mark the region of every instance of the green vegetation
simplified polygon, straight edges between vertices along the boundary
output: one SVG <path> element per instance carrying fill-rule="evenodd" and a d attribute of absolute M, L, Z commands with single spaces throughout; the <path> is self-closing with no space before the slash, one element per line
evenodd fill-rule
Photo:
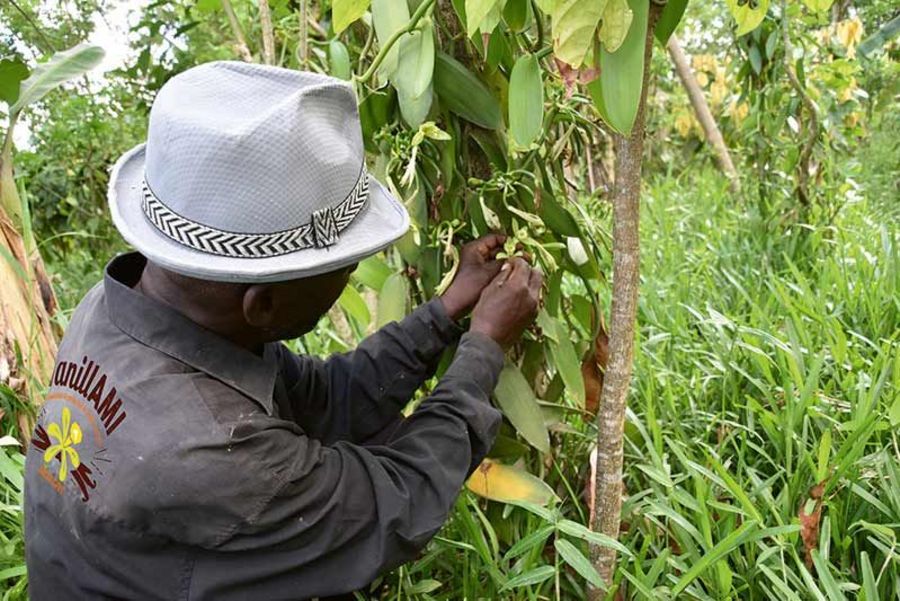
<path fill-rule="evenodd" d="M 104 203 L 109 164 L 142 138 L 152 96 L 170 76 L 203 61 L 241 58 L 334 74 L 356 85 L 370 169 L 407 203 L 415 228 L 395 249 L 363 262 L 338 304 L 294 349 L 319 355 L 348 349 L 373 329 L 440 291 L 455 271 L 454 245 L 499 226 L 513 235 L 548 274 L 544 308 L 535 329 L 513 351 L 495 400 L 507 417 L 490 460 L 462 494 L 448 524 L 416 561 L 382 577 L 373 588 L 382 599 L 576 599 L 592 586 L 625 599 L 900 599 L 900 292 L 898 45 L 890 38 L 896 11 L 891 2 L 802 1 L 690 3 L 670 0 L 659 18 L 658 39 L 675 30 L 737 168 L 741 193 L 717 170 L 693 109 L 658 41 L 648 63 L 649 85 L 642 86 L 643 43 L 656 8 L 641 0 L 288 1 L 201 0 L 152 3 L 140 12 L 130 42 L 135 56 L 99 81 L 78 80 L 47 95 L 26 114 L 30 146 L 15 150 L 16 191 L 36 248 L 44 259 L 61 308 L 52 316 L 60 328 L 112 254 L 126 248 L 112 228 Z M 640 221 L 641 264 L 634 361 L 625 425 L 622 524 L 609 534 L 591 530 L 595 490 L 590 458 L 598 452 L 598 409 L 609 396 L 603 385 L 613 278 L 614 206 L 623 187 L 623 157 L 643 163 Z M 0 437 L 0 483 L 0 589 L 5 600 L 25 598 L 21 502 L 21 455 L 14 444 L 30 408 L 20 348 L 6 348 L 0 335 Z M 19 0 L 16 7 L 1 5 L 0 50 L 4 75 L 84 40 L 104 2 L 88 0 L 69 16 L 44 6 L 40 26 L 31 18 L 40 2 Z M 600 549 L 618 551 L 612 582 L 601 581 Z M 642 131 L 646 123 L 643 152 L 626 144 L 628 130 Z M 259 18 L 261 4 L 271 5 L 272 29 Z M 0 266 L 23 263 L 4 253 Z"/>

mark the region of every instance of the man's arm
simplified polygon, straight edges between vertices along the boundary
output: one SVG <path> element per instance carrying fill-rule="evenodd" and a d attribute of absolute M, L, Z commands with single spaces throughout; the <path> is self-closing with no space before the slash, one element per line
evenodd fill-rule
<path fill-rule="evenodd" d="M 352 352 L 333 355 L 326 360 L 308 356 L 297 356 L 281 346 L 280 366 L 292 417 L 310 436 L 327 444 L 341 440 L 362 442 L 398 418 L 399 412 L 425 380 L 432 376 L 441 353 L 458 339 L 462 331 L 448 315 L 441 300 L 436 298 L 419 307 L 400 322 L 391 322 L 367 338 Z"/>
<path fill-rule="evenodd" d="M 501 417 L 487 402 L 503 364 L 502 348 L 515 341 L 536 314 L 540 278 L 518 259 L 486 289 L 473 314 L 473 330 L 463 336 L 452 364 L 431 395 L 401 425 L 389 444 L 362 447 L 345 441 L 326 447 L 275 420 L 262 432 L 243 421 L 232 436 L 259 458 L 259 471 L 272 485 L 272 492 L 253 515 L 247 516 L 225 537 L 207 546 L 211 554 L 198 556 L 192 581 L 202 597 L 202 584 L 211 573 L 226 570 L 235 582 L 252 582 L 259 597 L 305 597 L 343 593 L 362 587 L 383 571 L 413 558 L 444 522 L 463 482 L 491 447 Z M 501 305 L 506 312 L 485 324 L 488 315 Z"/>
<path fill-rule="evenodd" d="M 483 289 L 499 272 L 501 264 L 495 258 L 502 246 L 505 237 L 493 233 L 466 245 L 460 251 L 460 265 L 455 278 L 445 294 L 419 307 L 399 323 L 390 323 L 366 339 L 352 352 L 335 355 L 324 361 L 313 357 L 295 355 L 281 347 L 281 370 L 292 417 L 312 437 L 327 443 L 343 440 L 361 443 L 399 419 L 399 412 L 428 378 L 432 376 L 442 352 L 457 340 L 462 332 L 455 322 L 475 305 Z"/>

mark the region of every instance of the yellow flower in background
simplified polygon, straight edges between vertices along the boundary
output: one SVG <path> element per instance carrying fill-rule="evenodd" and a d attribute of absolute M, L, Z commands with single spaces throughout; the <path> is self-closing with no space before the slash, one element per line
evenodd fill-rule
<path fill-rule="evenodd" d="M 705 72 L 701 72 L 696 73 L 696 78 L 699 85 L 704 88 L 708 85 L 709 79 Z"/>
<path fill-rule="evenodd" d="M 44 454 L 44 462 L 49 463 L 58 453 L 60 457 L 60 466 L 58 474 L 58 478 L 61 482 L 66 480 L 69 460 L 74 468 L 80 467 L 80 459 L 78 453 L 73 447 L 82 441 L 82 431 L 78 423 L 71 420 L 71 414 L 68 407 L 63 407 L 60 425 L 52 421 L 47 428 L 47 434 L 59 442 L 48 447 Z"/>
<path fill-rule="evenodd" d="M 687 111 L 680 111 L 675 120 L 674 127 L 682 137 L 688 137 L 693 127 L 693 120 L 691 116 Z"/>
<path fill-rule="evenodd" d="M 723 81 L 716 80 L 710 87 L 710 100 L 713 105 L 720 105 L 727 95 L 728 89 Z"/>
<path fill-rule="evenodd" d="M 861 21 L 857 16 L 851 19 L 843 20 L 836 25 L 836 36 L 838 40 L 847 50 L 847 54 L 848 58 L 855 58 L 856 47 L 862 39 L 863 31 L 863 25 Z"/>
<path fill-rule="evenodd" d="M 734 102 L 731 105 L 729 110 L 731 118 L 739 125 L 747 116 L 749 112 L 749 105 L 745 102 L 738 103 Z"/>

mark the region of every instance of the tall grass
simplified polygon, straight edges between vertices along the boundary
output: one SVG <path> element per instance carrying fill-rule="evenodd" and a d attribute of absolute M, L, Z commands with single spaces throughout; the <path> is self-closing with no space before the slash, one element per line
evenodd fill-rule
<path fill-rule="evenodd" d="M 639 346 L 626 438 L 624 523 L 621 539 L 632 555 L 622 556 L 615 584 L 626 599 L 884 599 L 900 599 L 900 447 L 896 436 L 900 420 L 900 237 L 896 228 L 876 219 L 865 201 L 847 205 L 833 226 L 799 225 L 788 227 L 757 222 L 729 198 L 725 182 L 713 173 L 695 172 L 681 180 L 667 179 L 647 186 L 642 219 L 643 254 Z M 382 593 L 386 598 L 495 599 L 582 598 L 585 580 L 571 568 L 560 569 L 557 517 L 479 501 L 465 492 L 450 522 L 420 560 L 387 578 Z M 542 469 L 563 500 L 558 510 L 567 518 L 585 524 L 585 507 L 582 495 L 592 425 L 570 420 L 571 429 L 556 435 L 557 451 Z M 801 527 L 800 515 L 819 515 Z"/>

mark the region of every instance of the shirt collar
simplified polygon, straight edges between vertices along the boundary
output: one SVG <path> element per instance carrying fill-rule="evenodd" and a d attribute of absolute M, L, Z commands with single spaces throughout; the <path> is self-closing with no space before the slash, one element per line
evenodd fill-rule
<path fill-rule="evenodd" d="M 104 278 L 104 289 L 109 317 L 116 326 L 132 338 L 203 372 L 253 399 L 263 407 L 269 415 L 273 414 L 273 392 L 277 371 L 277 365 L 272 345 L 266 345 L 264 356 L 261 357 L 190 320 L 173 308 L 146 296 L 132 288 L 141 276 L 146 260 L 141 254 L 134 252 L 115 257 L 106 267 Z"/>

